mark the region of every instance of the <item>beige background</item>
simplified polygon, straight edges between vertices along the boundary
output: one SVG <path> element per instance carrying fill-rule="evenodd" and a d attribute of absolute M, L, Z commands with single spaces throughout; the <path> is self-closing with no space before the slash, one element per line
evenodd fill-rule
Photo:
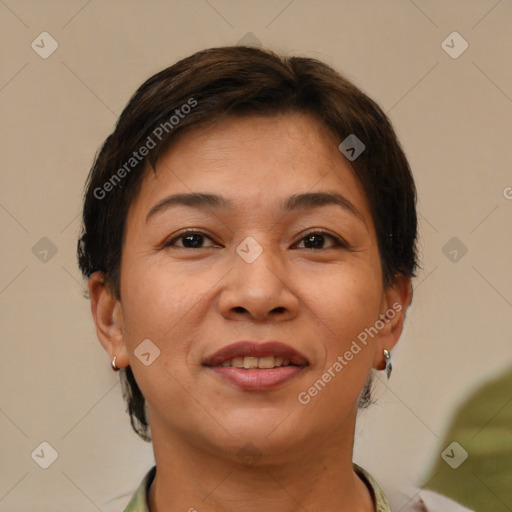
<path fill-rule="evenodd" d="M 150 75 L 199 49 L 249 40 L 286 53 L 318 57 L 343 72 L 383 107 L 393 122 L 410 161 L 419 190 L 420 238 L 423 269 L 415 282 L 415 292 L 405 334 L 394 352 L 394 372 L 388 387 L 381 383 L 377 389 L 378 403 L 360 417 L 355 460 L 368 469 L 385 489 L 396 511 L 402 508 L 443 448 L 439 444 L 457 404 L 478 385 L 511 364 L 512 273 L 511 268 L 512 171 L 510 154 L 512 126 L 512 4 L 511 0 L 449 1 L 309 1 L 305 0 L 253 1 L 213 0 L 139 1 L 56 1 L 0 0 L 0 71 L 1 143 L 0 222 L 2 237 L 0 280 L 1 348 L 0 381 L 0 512 L 121 511 L 153 462 L 151 447 L 132 433 L 117 379 L 96 337 L 75 258 L 82 189 L 94 155 L 133 92 Z M 456 60 L 443 51 L 441 42 L 456 30 L 470 45 Z M 30 456 L 44 440 L 58 452 L 58 459 L 45 471 Z M 45 60 L 30 45 L 45 30 L 60 46 Z M 443 247 L 454 236 L 469 250 L 455 263 L 443 254 Z M 45 236 L 58 250 L 45 256 L 32 249 Z"/>

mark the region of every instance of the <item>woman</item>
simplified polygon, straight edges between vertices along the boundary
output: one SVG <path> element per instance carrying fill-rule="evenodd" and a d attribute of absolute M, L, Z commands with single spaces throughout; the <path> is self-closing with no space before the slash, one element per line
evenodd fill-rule
<path fill-rule="evenodd" d="M 390 353 L 401 335 L 406 311 L 412 299 L 411 279 L 417 266 L 415 188 L 409 165 L 386 115 L 370 98 L 325 64 L 309 58 L 284 58 L 267 51 L 245 47 L 224 47 L 199 52 L 154 75 L 136 91 L 97 156 L 87 183 L 83 216 L 83 232 L 78 249 L 80 268 L 87 278 L 96 332 L 116 371 L 120 371 L 133 428 L 143 439 L 152 441 L 156 464 L 144 479 L 125 511 L 234 510 L 363 512 L 390 510 L 387 500 L 370 474 L 351 462 L 357 409 L 369 403 L 372 371 L 391 372 Z"/>

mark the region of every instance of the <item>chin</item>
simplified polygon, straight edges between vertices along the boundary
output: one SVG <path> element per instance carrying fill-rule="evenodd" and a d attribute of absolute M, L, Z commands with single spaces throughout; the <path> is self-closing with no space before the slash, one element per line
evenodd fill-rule
<path fill-rule="evenodd" d="M 271 454 L 276 455 L 295 451 L 297 446 L 302 445 L 307 441 L 307 425 L 293 414 L 292 410 L 279 409 L 268 408 L 264 411 L 247 409 L 231 416 L 223 416 L 222 426 L 226 429 L 222 431 L 222 439 L 217 439 L 214 443 L 218 442 L 223 449 L 235 454 L 249 443 L 267 457 Z M 318 431 L 315 426 L 311 425 L 311 432 Z"/>

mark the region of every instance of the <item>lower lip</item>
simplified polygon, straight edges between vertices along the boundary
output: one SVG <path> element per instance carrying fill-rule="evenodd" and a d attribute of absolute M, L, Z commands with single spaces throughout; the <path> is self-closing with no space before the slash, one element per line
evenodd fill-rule
<path fill-rule="evenodd" d="M 300 366 L 287 366 L 271 369 L 246 369 L 231 367 L 210 367 L 217 375 L 240 388 L 247 391 L 261 391 L 273 389 L 283 384 L 291 379 L 299 373 L 304 368 Z"/>

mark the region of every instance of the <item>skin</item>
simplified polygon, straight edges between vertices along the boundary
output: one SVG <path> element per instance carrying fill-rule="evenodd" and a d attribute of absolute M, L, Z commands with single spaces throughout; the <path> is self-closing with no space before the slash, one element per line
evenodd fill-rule
<path fill-rule="evenodd" d="M 383 348 L 391 350 L 401 335 L 405 312 L 411 300 L 410 278 L 398 274 L 391 286 L 384 290 L 375 229 L 366 199 L 349 163 L 338 150 L 339 142 L 315 117 L 294 113 L 270 117 L 227 118 L 213 126 L 196 128 L 180 137 L 158 162 L 156 173 L 148 169 L 139 192 L 128 213 L 121 268 L 121 300 L 111 296 L 99 271 L 89 281 L 92 312 L 100 342 L 119 368 L 130 365 L 146 400 L 157 470 L 149 495 L 150 512 L 197 510 L 219 512 L 233 510 L 280 512 L 309 511 L 372 512 L 370 493 L 351 467 L 358 397 L 372 368 L 384 369 Z M 248 392 L 232 385 L 201 365 L 202 361 L 222 347 L 240 340 L 284 342 L 301 352 L 311 364 L 295 378 L 271 391 Z M 298 402 L 298 394 L 309 389 L 363 331 L 395 304 L 402 308 L 306 406 Z M 172 193 L 214 192 L 234 201 L 233 210 L 174 206 L 145 219 L 153 206 Z M 360 211 L 361 218 L 336 204 L 285 213 L 280 202 L 294 194 L 323 191 L 340 193 Z M 261 245 L 263 252 L 252 264 L 244 261 L 235 249 L 249 235 Z M 143 365 L 133 352 L 148 337 L 162 351 L 150 366 Z M 204 233 L 195 248 L 182 237 L 166 248 L 163 243 L 175 239 L 186 227 Z M 329 236 L 316 235 L 311 245 L 306 237 L 320 228 L 345 240 L 347 247 L 338 247 Z M 256 448 L 259 458 L 247 464 L 238 453 L 249 442 Z"/>

